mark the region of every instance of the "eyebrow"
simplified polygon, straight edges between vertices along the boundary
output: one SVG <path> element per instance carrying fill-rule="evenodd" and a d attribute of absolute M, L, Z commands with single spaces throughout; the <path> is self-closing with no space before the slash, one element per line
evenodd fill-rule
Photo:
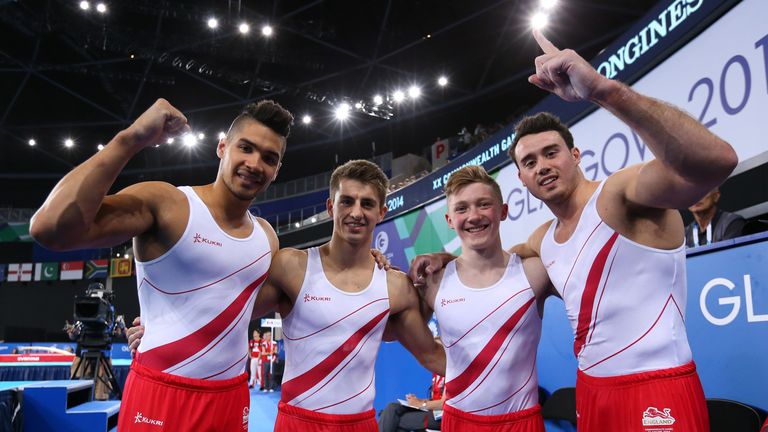
<path fill-rule="evenodd" d="M 556 149 L 558 148 L 560 144 L 556 143 L 551 144 L 547 145 L 540 150 L 541 153 L 544 153 L 552 149 Z M 523 156 L 520 160 L 521 163 L 533 157 L 534 153 L 534 151 Z"/>
<path fill-rule="evenodd" d="M 238 141 L 238 142 L 242 142 L 258 150 L 258 151 L 268 153 L 272 155 L 277 156 L 279 157 L 279 153 L 274 151 L 270 149 L 265 149 L 259 146 L 259 145 L 248 139 L 243 137 L 240 137 Z"/>

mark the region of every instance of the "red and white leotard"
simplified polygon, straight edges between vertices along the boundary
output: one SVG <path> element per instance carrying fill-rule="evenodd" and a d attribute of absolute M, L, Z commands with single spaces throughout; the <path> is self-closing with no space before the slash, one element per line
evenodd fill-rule
<path fill-rule="evenodd" d="M 684 319 L 686 300 L 686 280 L 685 243 L 672 250 L 660 250 L 636 243 L 618 234 L 601 219 L 596 204 L 604 183 L 601 183 L 583 210 L 575 232 L 565 243 L 558 243 L 553 239 L 557 221 L 551 224 L 542 241 L 541 258 L 555 287 L 563 298 L 568 318 L 574 332 L 574 352 L 578 359 L 579 369 L 592 376 L 604 377 L 677 367 L 690 362 L 692 357 L 688 343 Z"/>
<path fill-rule="evenodd" d="M 249 320 L 257 293 L 266 278 L 271 259 L 271 250 L 267 236 L 256 219 L 252 217 L 253 231 L 247 238 L 231 237 L 218 226 L 207 207 L 191 187 L 179 187 L 189 201 L 189 218 L 184 232 L 178 242 L 162 256 L 147 262 L 137 261 L 136 269 L 141 317 L 145 332 L 138 350 L 137 362 L 145 367 L 171 374 L 200 379 L 228 379 L 243 374 L 248 354 L 246 345 Z"/>
<path fill-rule="evenodd" d="M 502 278 L 490 287 L 478 289 L 467 287 L 460 281 L 454 260 L 447 265 L 436 297 L 434 307 L 447 357 L 446 380 L 446 404 L 461 411 L 478 415 L 493 416 L 519 411 L 536 406 L 538 402 L 538 383 L 535 365 L 537 348 L 541 333 L 541 321 L 534 293 L 524 273 L 520 257 L 512 255 Z"/>
<path fill-rule="evenodd" d="M 342 291 L 331 284 L 323 271 L 319 250 L 314 248 L 308 250 L 307 268 L 302 286 L 293 309 L 282 321 L 286 362 L 281 392 L 282 402 L 304 409 L 329 414 L 352 414 L 361 413 L 372 409 L 375 391 L 374 378 L 374 365 L 390 310 L 386 271 L 374 267 L 372 281 L 363 291 L 353 293 Z"/>

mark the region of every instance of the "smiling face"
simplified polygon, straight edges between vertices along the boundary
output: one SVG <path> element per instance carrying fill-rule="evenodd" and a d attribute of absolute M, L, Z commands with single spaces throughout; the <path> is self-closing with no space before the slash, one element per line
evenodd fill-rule
<path fill-rule="evenodd" d="M 555 131 L 547 131 L 523 136 L 518 142 L 514 154 L 519 170 L 518 176 L 525 186 L 534 196 L 549 205 L 560 203 L 568 199 L 576 188 L 582 174 L 579 167 L 580 153 L 577 148 L 568 149 L 567 145 L 559 133 Z"/>
<path fill-rule="evenodd" d="M 461 241 L 463 250 L 471 249 L 478 250 L 500 246 L 500 237 L 499 230 L 501 222 L 507 217 L 507 205 L 502 203 L 497 194 L 490 185 L 477 182 L 459 188 L 448 195 L 448 211 L 446 215 L 446 220 L 449 226 L 456 231 Z"/>
<path fill-rule="evenodd" d="M 221 160 L 217 180 L 223 182 L 233 195 L 242 200 L 252 201 L 257 194 L 266 189 L 276 177 L 281 164 L 281 156 L 284 151 L 286 143 L 284 138 L 259 122 L 251 120 L 245 120 L 237 129 L 230 131 L 230 135 L 220 140 L 217 149 L 217 154 Z"/>
<path fill-rule="evenodd" d="M 341 178 L 337 188 L 332 189 L 332 198 L 328 198 L 327 205 L 328 211 L 333 220 L 333 235 L 351 244 L 361 244 L 370 245 L 374 228 L 383 219 L 387 209 L 380 200 L 378 190 L 371 184 L 348 178 Z"/>

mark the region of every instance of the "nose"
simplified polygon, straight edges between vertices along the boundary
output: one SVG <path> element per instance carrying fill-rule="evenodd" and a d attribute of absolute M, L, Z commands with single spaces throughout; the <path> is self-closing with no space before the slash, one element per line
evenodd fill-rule
<path fill-rule="evenodd" d="M 360 202 L 356 201 L 351 207 L 350 212 L 350 216 L 354 218 L 362 218 L 363 214 L 362 210 L 362 206 Z"/>
<path fill-rule="evenodd" d="M 467 218 L 468 222 L 472 223 L 475 222 L 480 219 L 481 216 L 479 211 L 478 211 L 477 207 L 473 206 L 470 206 L 468 210 Z"/>
<path fill-rule="evenodd" d="M 252 152 L 245 160 L 245 165 L 250 171 L 255 172 L 262 173 L 263 171 L 262 160 L 260 154 L 257 152 Z"/>

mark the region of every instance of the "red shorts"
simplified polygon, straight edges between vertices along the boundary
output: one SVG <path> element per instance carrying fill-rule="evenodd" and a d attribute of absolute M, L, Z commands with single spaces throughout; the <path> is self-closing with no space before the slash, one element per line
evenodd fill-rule
<path fill-rule="evenodd" d="M 473 414 L 464 412 L 448 405 L 444 405 L 444 409 L 441 426 L 441 431 L 448 432 L 545 432 L 540 406 L 537 405 L 531 408 L 507 414 L 486 416 Z"/>
<path fill-rule="evenodd" d="M 639 432 L 709 432 L 708 412 L 702 387 L 697 374 L 695 364 L 691 363 L 674 368 L 613 377 L 592 377 L 579 370 L 577 374 L 576 399 L 577 417 L 577 427 L 580 432 L 612 431 Z"/>
<path fill-rule="evenodd" d="M 143 431 L 153 432 L 166 431 L 220 431 L 224 432 L 247 431 L 250 401 L 246 374 L 226 380 L 204 380 L 177 376 L 150 369 L 133 362 L 124 388 L 117 429 L 122 432 Z"/>
<path fill-rule="evenodd" d="M 326 414 L 308 410 L 289 405 L 281 401 L 278 405 L 278 413 L 275 425 L 274 431 L 293 432 L 297 431 L 306 432 L 378 432 L 378 427 L 373 409 L 362 413 L 354 414 Z"/>

